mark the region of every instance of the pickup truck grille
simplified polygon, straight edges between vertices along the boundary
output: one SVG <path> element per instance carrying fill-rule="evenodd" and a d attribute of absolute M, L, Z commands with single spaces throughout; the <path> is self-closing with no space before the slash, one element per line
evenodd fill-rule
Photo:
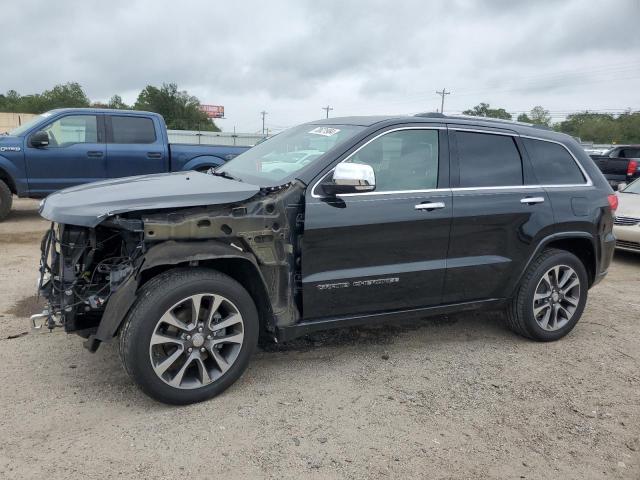
<path fill-rule="evenodd" d="M 616 240 L 616 246 L 617 248 L 621 248 L 629 250 L 632 250 L 640 252 L 640 243 L 636 242 L 620 240 Z"/>
<path fill-rule="evenodd" d="M 631 226 L 635 225 L 640 224 L 640 218 L 629 217 L 621 216 L 616 216 L 614 220 L 614 224 L 616 225 Z"/>

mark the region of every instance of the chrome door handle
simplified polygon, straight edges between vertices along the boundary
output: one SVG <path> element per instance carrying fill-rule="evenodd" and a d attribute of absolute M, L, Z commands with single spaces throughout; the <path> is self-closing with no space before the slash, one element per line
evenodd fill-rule
<path fill-rule="evenodd" d="M 525 197 L 520 200 L 520 203 L 525 204 L 529 204 L 529 205 L 533 204 L 542 203 L 544 202 L 544 197 Z"/>
<path fill-rule="evenodd" d="M 432 202 L 430 203 L 421 203 L 414 206 L 415 210 L 430 210 L 441 209 L 445 207 L 445 204 L 442 202 Z"/>

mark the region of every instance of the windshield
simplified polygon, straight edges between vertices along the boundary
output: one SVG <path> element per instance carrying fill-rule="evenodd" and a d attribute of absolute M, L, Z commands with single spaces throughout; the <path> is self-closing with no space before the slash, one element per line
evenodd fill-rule
<path fill-rule="evenodd" d="M 296 173 L 303 168 L 325 153 L 363 130 L 363 126 L 349 125 L 324 125 L 320 126 L 307 124 L 289 129 L 257 145 L 218 168 L 215 172 L 223 172 L 238 179 L 262 186 L 277 184 Z"/>
<path fill-rule="evenodd" d="M 50 111 L 42 114 L 35 117 L 29 121 L 9 132 L 8 131 L 8 135 L 13 136 L 19 136 L 21 135 L 33 126 L 44 119 L 51 115 Z"/>
<path fill-rule="evenodd" d="M 640 194 L 640 179 L 637 179 L 630 184 L 621 191 L 624 193 Z"/>

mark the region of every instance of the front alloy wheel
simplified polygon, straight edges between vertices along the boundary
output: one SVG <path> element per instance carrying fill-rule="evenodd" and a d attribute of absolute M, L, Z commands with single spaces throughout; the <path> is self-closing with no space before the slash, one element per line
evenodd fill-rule
<path fill-rule="evenodd" d="M 163 273 L 152 279 L 143 286 L 120 331 L 120 355 L 126 371 L 145 393 L 162 402 L 173 404 L 188 404 L 209 399 L 225 390 L 242 375 L 257 344 L 259 331 L 258 313 L 251 295 L 234 279 L 217 271 L 201 268 L 177 268 Z"/>
<path fill-rule="evenodd" d="M 184 299 L 168 309 L 158 322 L 150 341 L 149 350 L 150 359 L 157 376 L 172 387 L 188 389 L 206 386 L 218 379 L 233 365 L 242 347 L 244 335 L 244 323 L 237 307 L 229 300 L 221 295 L 207 294 L 197 294 Z"/>

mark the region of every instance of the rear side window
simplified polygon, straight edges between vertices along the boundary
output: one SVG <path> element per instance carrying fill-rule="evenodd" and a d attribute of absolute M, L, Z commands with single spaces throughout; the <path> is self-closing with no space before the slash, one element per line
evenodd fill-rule
<path fill-rule="evenodd" d="M 526 149 L 529 154 L 537 180 L 542 185 L 585 184 L 584 177 L 574 159 L 566 149 L 561 145 L 545 141 L 524 138 L 523 141 Z"/>
<path fill-rule="evenodd" d="M 156 138 L 153 121 L 149 118 L 128 116 L 111 116 L 112 136 L 111 143 L 122 144 L 146 144 L 155 142 Z"/>
<path fill-rule="evenodd" d="M 518 186 L 523 184 L 522 159 L 512 136 L 458 131 L 456 133 L 458 152 L 460 180 L 460 187 Z"/>

